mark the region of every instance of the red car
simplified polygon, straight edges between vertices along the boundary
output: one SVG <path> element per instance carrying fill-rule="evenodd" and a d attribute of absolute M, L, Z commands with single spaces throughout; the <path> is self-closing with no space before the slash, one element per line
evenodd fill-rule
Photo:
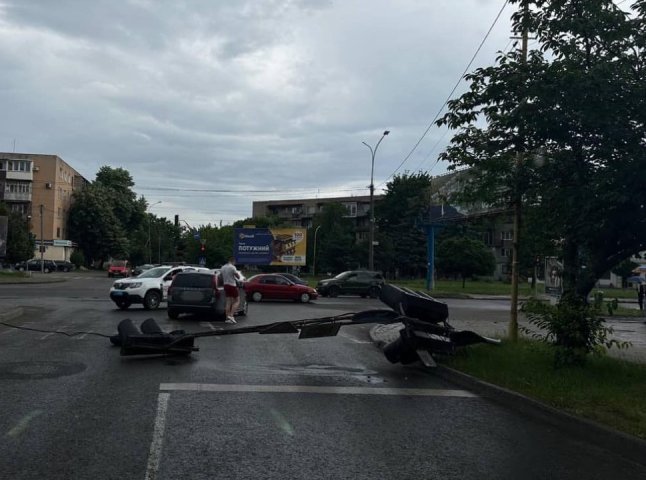
<path fill-rule="evenodd" d="M 311 287 L 294 283 L 283 276 L 279 274 L 260 274 L 252 277 L 245 282 L 244 287 L 247 298 L 253 301 L 258 302 L 264 299 L 290 300 L 299 301 L 305 303 L 318 297 L 317 291 Z"/>
<path fill-rule="evenodd" d="M 118 276 L 129 277 L 129 266 L 127 260 L 113 260 L 110 265 L 108 269 L 108 277 L 113 277 Z"/>

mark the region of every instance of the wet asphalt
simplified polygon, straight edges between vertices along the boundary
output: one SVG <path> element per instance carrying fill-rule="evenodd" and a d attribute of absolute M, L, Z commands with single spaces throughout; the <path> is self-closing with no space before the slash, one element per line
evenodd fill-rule
<path fill-rule="evenodd" d="M 419 366 L 390 365 L 370 340 L 367 326 L 346 327 L 338 337 L 300 340 L 294 335 L 251 335 L 198 339 L 200 350 L 188 358 L 166 357 L 121 357 L 105 338 L 84 334 L 70 338 L 56 334 L 15 330 L 0 325 L 0 479 L 177 479 L 244 479 L 331 478 L 382 479 L 456 478 L 544 479 L 551 478 L 646 478 L 646 469 L 598 447 L 568 437 L 561 432 L 461 390 Z M 12 323 L 45 330 L 115 333 L 118 321 L 130 317 L 136 324 L 152 316 L 164 329 L 209 330 L 229 327 L 204 317 L 185 317 L 170 322 L 163 307 L 151 313 L 136 306 L 126 312 L 116 310 L 107 295 L 111 281 L 101 276 L 71 274 L 65 283 L 41 285 L 0 285 L 0 305 L 22 305 L 26 313 Z M 342 296 L 305 305 L 288 302 L 251 303 L 248 317 L 240 320 L 240 326 L 324 316 L 382 306 L 378 301 Z M 447 301 L 455 321 L 505 321 L 505 302 Z M 418 389 L 424 395 L 412 395 L 402 389 Z M 381 390 L 389 395 L 370 394 Z"/>

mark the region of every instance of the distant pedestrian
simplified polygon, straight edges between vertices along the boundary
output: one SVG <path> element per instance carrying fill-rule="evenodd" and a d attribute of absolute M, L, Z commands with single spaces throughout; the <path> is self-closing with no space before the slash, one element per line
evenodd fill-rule
<path fill-rule="evenodd" d="M 639 309 L 642 310 L 644 309 L 644 299 L 646 296 L 646 286 L 644 283 L 640 283 L 638 287 L 637 286 L 637 290 Z"/>
<path fill-rule="evenodd" d="M 234 314 L 236 311 L 240 303 L 238 286 L 237 280 L 241 277 L 235 266 L 235 261 L 234 257 L 230 257 L 225 265 L 221 267 L 220 274 L 222 278 L 226 301 L 225 311 L 226 317 L 226 323 L 235 324 Z"/>

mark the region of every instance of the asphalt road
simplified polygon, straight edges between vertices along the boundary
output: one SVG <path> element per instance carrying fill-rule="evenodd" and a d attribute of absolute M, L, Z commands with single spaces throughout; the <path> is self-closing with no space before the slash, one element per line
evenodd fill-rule
<path fill-rule="evenodd" d="M 514 479 L 590 478 L 646 479 L 645 468 L 457 388 L 419 366 L 390 365 L 369 340 L 367 327 L 349 327 L 333 338 L 299 340 L 293 335 L 246 335 L 198 340 L 200 350 L 188 359 L 160 357 L 121 357 L 106 339 L 85 334 L 71 338 L 55 334 L 13 330 L 0 325 L 0 478 L 10 479 L 215 479 L 350 478 L 354 479 L 485 478 Z M 150 313 L 137 306 L 126 312 L 116 310 L 106 296 L 111 281 L 103 277 L 70 274 L 66 283 L 42 285 L 0 285 L 0 305 L 24 305 L 26 315 L 12 322 L 32 328 L 113 333 L 119 321 L 130 316 L 137 323 L 152 316 L 166 329 L 207 330 L 230 327 L 195 316 L 168 322 L 164 308 Z M 324 316 L 382 306 L 377 301 L 344 297 L 320 300 L 312 304 L 270 303 L 253 304 L 241 325 Z M 505 302 L 461 301 L 448 301 L 455 323 L 505 317 Z"/>

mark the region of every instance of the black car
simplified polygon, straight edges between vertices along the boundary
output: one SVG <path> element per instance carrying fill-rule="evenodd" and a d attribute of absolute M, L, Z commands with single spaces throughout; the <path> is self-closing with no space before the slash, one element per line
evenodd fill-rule
<path fill-rule="evenodd" d="M 308 283 L 304 280 L 293 274 L 287 273 L 277 273 L 280 275 L 286 278 L 291 281 L 291 282 L 296 284 L 308 286 Z"/>
<path fill-rule="evenodd" d="M 41 259 L 33 259 L 25 262 L 20 262 L 15 265 L 16 270 L 21 271 L 41 271 Z M 55 261 L 49 260 L 43 260 L 43 269 L 44 273 L 49 273 L 57 270 L 57 265 Z"/>
<path fill-rule="evenodd" d="M 218 287 L 216 273 L 205 271 L 187 271 L 176 275 L 168 290 L 167 299 L 168 304 L 167 313 L 169 318 L 176 319 L 183 313 L 204 313 L 216 320 L 226 320 L 225 310 L 226 300 L 223 287 Z M 244 316 L 247 312 L 248 306 L 243 288 L 239 288 L 240 296 L 240 304 L 235 315 Z"/>
<path fill-rule="evenodd" d="M 59 271 L 65 272 L 69 272 L 75 269 L 75 265 L 72 263 L 68 261 L 56 261 L 56 270 Z"/>
<path fill-rule="evenodd" d="M 384 281 L 383 275 L 379 272 L 358 270 L 359 271 L 346 271 L 332 278 L 319 281 L 316 288 L 319 294 L 323 296 L 335 297 L 341 294 L 359 295 L 365 297 L 377 298 Z"/>

